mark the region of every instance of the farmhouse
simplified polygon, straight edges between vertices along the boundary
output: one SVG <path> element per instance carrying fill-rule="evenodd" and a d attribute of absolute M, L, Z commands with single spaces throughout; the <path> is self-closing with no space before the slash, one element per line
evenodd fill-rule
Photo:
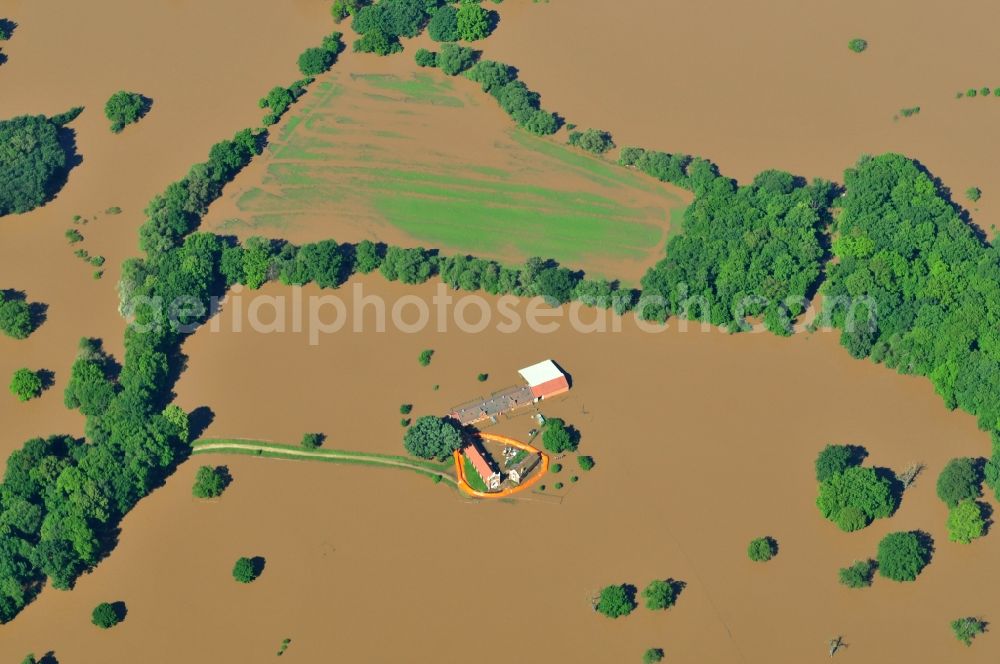
<path fill-rule="evenodd" d="M 463 452 L 485 484 L 491 490 L 499 489 L 502 479 L 497 464 L 481 446 L 478 441 L 472 443 L 464 448 Z"/>
<path fill-rule="evenodd" d="M 464 425 L 471 424 L 485 420 L 495 421 L 498 416 L 531 404 L 569 391 L 570 387 L 567 377 L 551 359 L 520 370 L 519 373 L 528 384 L 506 388 L 487 397 L 483 397 L 453 408 L 450 415 Z"/>

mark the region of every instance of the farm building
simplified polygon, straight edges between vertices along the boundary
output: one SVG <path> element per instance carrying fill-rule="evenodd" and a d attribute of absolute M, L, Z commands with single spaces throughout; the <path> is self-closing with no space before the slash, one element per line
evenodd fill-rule
<path fill-rule="evenodd" d="M 477 441 L 464 448 L 463 452 L 485 484 L 491 490 L 499 489 L 502 479 L 497 464 L 481 446 Z"/>
<path fill-rule="evenodd" d="M 541 458 L 539 454 L 531 454 L 520 464 L 515 468 L 509 471 L 508 476 L 511 481 L 518 485 L 539 463 Z"/>
<path fill-rule="evenodd" d="M 526 381 L 535 399 L 539 400 L 552 397 L 569 391 L 570 387 L 567 377 L 551 359 L 522 369 L 518 372 Z"/>
<path fill-rule="evenodd" d="M 520 370 L 519 373 L 528 384 L 506 388 L 487 397 L 482 397 L 451 409 L 450 416 L 465 425 L 487 420 L 495 422 L 497 417 L 541 400 L 567 392 L 570 388 L 567 377 L 551 359 Z"/>

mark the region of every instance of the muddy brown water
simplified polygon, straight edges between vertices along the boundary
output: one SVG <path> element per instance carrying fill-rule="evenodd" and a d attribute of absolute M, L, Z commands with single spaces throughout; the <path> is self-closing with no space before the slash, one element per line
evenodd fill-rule
<path fill-rule="evenodd" d="M 1000 58 L 1000 44 L 992 37 L 1000 6 L 988 0 L 964 2 L 959 12 L 932 0 L 870 2 L 850 0 L 828 7 L 794 1 L 694 3 L 623 0 L 611 6 L 599 0 L 504 3 L 500 28 L 483 46 L 486 56 L 519 67 L 523 81 L 542 94 L 543 105 L 582 127 L 596 126 L 613 132 L 617 143 L 701 155 L 717 162 L 724 173 L 746 182 L 763 169 L 778 168 L 807 177 L 823 177 L 842 181 L 843 171 L 864 154 L 898 151 L 918 159 L 956 193 L 956 200 L 970 209 L 974 221 L 987 231 L 1000 219 L 1000 196 L 990 196 L 1000 178 L 1000 165 L 994 157 L 999 141 L 1000 98 L 955 99 L 957 91 L 1000 86 L 994 63 Z M 862 54 L 851 53 L 846 44 L 854 37 L 866 38 L 870 47 Z M 966 200 L 963 193 L 969 186 L 980 186 L 985 193 L 977 205 Z M 920 106 L 920 115 L 892 120 L 902 108 Z"/>
<path fill-rule="evenodd" d="M 473 502 L 418 475 L 386 469 L 220 456 L 191 460 L 124 520 L 119 547 L 70 593 L 47 590 L 13 623 L 0 627 L 0 656 L 11 661 L 53 650 L 60 662 L 272 661 L 284 637 L 291 661 L 638 661 L 646 647 L 664 647 L 670 662 L 792 662 L 825 660 L 828 639 L 844 636 L 843 661 L 992 661 L 997 635 L 988 632 L 968 650 L 952 637 L 947 623 L 966 614 L 996 619 L 999 542 L 995 533 L 967 547 L 949 543 L 932 482 L 949 457 L 986 454 L 989 441 L 969 416 L 945 409 L 927 381 L 850 359 L 830 333 L 779 339 L 768 335 L 611 333 L 338 333 L 311 347 L 304 333 L 212 333 L 207 326 L 185 344 L 190 366 L 177 388 L 180 405 L 214 409 L 208 435 L 296 442 L 304 431 L 324 431 L 331 446 L 383 453 L 400 452 L 399 403 L 414 403 L 414 415 L 445 412 L 451 405 L 518 381 L 515 369 L 551 356 L 573 374 L 574 391 L 542 409 L 577 426 L 599 466 L 587 474 L 565 468 L 582 479 L 569 490 L 515 503 Z M 620 13 L 588 0 L 572 3 L 505 3 L 502 29 L 486 45 L 487 54 L 514 63 L 548 106 L 578 123 L 611 129 L 619 142 L 704 154 L 743 180 L 766 166 L 833 178 L 861 152 L 896 148 L 918 157 L 957 191 L 975 183 L 985 188 L 981 214 L 988 213 L 993 100 L 953 100 L 954 90 L 990 83 L 992 7 L 982 2 L 926 22 L 928 4 L 847 5 L 818 19 L 792 2 L 729 7 L 722 13 L 697 6 L 623 2 Z M 30 214 L 0 219 L 0 288 L 16 288 L 49 305 L 48 320 L 27 342 L 0 339 L 0 376 L 22 365 L 55 370 L 57 386 L 35 404 L 0 397 L 4 455 L 30 435 L 82 431 L 82 420 L 60 403 L 78 337 L 101 336 L 118 353 L 122 331 L 113 287 L 121 259 L 134 254 L 144 203 L 206 153 L 209 144 L 260 118 L 254 102 L 271 85 L 295 79 L 294 56 L 329 30 L 325 2 L 261 3 L 251 11 L 229 0 L 206 4 L 98 2 L 59 6 L 17 0 L 3 10 L 20 25 L 0 67 L 1 113 L 56 112 L 81 103 L 89 109 L 74 124 L 83 161 L 56 200 Z M 916 460 L 928 465 L 896 515 L 859 533 L 844 534 L 818 516 L 811 461 L 827 441 L 864 444 L 873 463 L 900 470 Z M 836 568 L 871 555 L 885 532 L 923 527 L 938 541 L 934 560 L 914 585 L 877 580 L 868 590 L 850 591 L 836 583 Z M 588 600 L 601 585 L 667 577 L 688 583 L 675 609 L 611 621 L 592 614 Z M 111 91 L 134 87 L 157 101 L 149 118 L 115 137 L 99 112 Z M 89 217 L 114 204 L 125 212 L 83 225 L 84 248 L 109 258 L 105 279 L 96 282 L 62 237 L 74 213 Z M 227 463 L 236 480 L 222 500 L 201 502 L 189 495 L 194 472 L 201 463 Z M 124 600 L 130 612 L 123 624 L 104 633 L 88 623 L 95 603 Z M 231 581 L 230 566 L 240 554 L 266 557 L 263 577 L 248 587 Z M 406 287 L 373 277 L 362 281 L 370 294 L 432 298 L 435 286 Z M 762 533 L 777 537 L 781 553 L 765 566 L 746 560 L 746 543 Z M 628 77 L 589 39 L 598 26 L 636 75 Z M 526 415 L 497 425 L 496 431 L 523 438 L 533 422 Z M 845 41 L 860 34 L 873 44 L 862 57 L 847 52 Z M 920 104 L 921 116 L 891 123 L 899 107 Z M 424 347 L 438 351 L 427 369 L 415 362 Z M 699 65 L 663 67 L 665 63 L 694 53 Z M 186 39 L 155 39 L 138 24 Z M 719 36 L 712 49 L 698 48 L 710 30 Z M 267 35 L 265 50 L 246 35 Z"/>
<path fill-rule="evenodd" d="M 384 453 L 400 452 L 399 403 L 414 403 L 414 415 L 445 412 L 454 403 L 519 381 L 515 369 L 551 356 L 573 375 L 573 391 L 540 410 L 564 418 L 582 432 L 581 452 L 595 456 L 598 466 L 584 474 L 569 457 L 544 494 L 513 502 L 474 502 L 421 476 L 396 470 L 220 456 L 194 458 L 126 518 L 119 548 L 71 593 L 48 591 L 4 631 L 0 649 L 6 656 L 53 647 L 62 661 L 119 661 L 142 651 L 145 661 L 266 661 L 287 636 L 291 661 L 465 661 L 507 662 L 513 647 L 524 661 L 637 661 L 646 648 L 660 645 L 674 662 L 794 662 L 824 659 L 828 640 L 841 634 L 849 645 L 844 661 L 990 661 L 994 635 L 987 633 L 968 651 L 952 637 L 947 623 L 962 615 L 993 616 L 1000 606 L 988 588 L 1000 580 L 995 564 L 1000 542 L 994 533 L 968 547 L 947 542 L 944 507 L 934 495 L 934 478 L 951 456 L 985 454 L 989 441 L 967 414 L 947 411 L 926 381 L 848 358 L 831 333 L 779 338 L 669 329 L 659 334 L 640 332 L 626 321 L 621 333 L 583 334 L 564 327 L 556 332 L 405 333 L 388 326 L 386 333 L 337 332 L 311 346 L 306 333 L 278 332 L 231 331 L 232 299 L 220 317 L 219 332 L 202 328 L 184 346 L 191 362 L 177 389 L 183 407 L 209 406 L 216 415 L 205 435 L 296 442 L 305 430 L 327 433 L 327 446 Z M 812 460 L 828 441 L 866 445 L 871 463 L 901 470 L 914 461 L 928 465 L 894 516 L 856 534 L 843 534 L 816 512 Z M 873 554 L 884 533 L 922 527 L 938 541 L 934 560 L 915 584 L 896 584 L 878 578 L 871 589 L 851 591 L 836 583 L 837 568 Z M 591 594 L 607 583 L 645 584 L 658 576 L 686 582 L 677 607 L 659 615 L 641 609 L 626 619 L 606 620 L 590 610 Z M 193 473 L 200 463 L 227 464 L 236 480 L 221 500 L 201 502 L 189 496 Z M 414 296 L 430 304 L 436 285 L 408 287 L 372 277 L 361 281 L 368 296 L 409 299 L 407 321 L 414 321 Z M 103 598 L 126 601 L 130 614 L 122 625 L 104 634 L 87 624 L 89 609 Z M 251 586 L 237 586 L 228 572 L 239 555 L 262 555 L 268 561 L 263 577 Z M 767 533 L 779 540 L 780 552 L 770 564 L 753 564 L 745 557 L 748 540 Z M 499 423 L 494 430 L 524 439 L 534 424 L 529 414 Z M 494 640 L 484 649 L 483 625 L 504 625 Z M 416 357 L 425 347 L 436 350 L 431 366 L 421 368 Z M 336 293 L 352 309 L 353 283 Z M 573 474 L 581 478 L 572 488 L 552 489 Z M 270 286 L 261 295 L 287 296 L 285 288 Z"/>
<path fill-rule="evenodd" d="M 286 3 L 263 3 L 252 12 L 233 0 L 206 3 L 168 2 L 136 4 L 119 0 L 99 0 L 87 3 L 39 3 L 9 0 L 0 13 L 19 24 L 11 40 L 2 44 L 9 61 L 0 66 L 0 118 L 27 113 L 57 114 L 77 105 L 86 109 L 72 124 L 82 162 L 71 171 L 67 183 L 52 202 L 27 214 L 0 217 L 0 289 L 22 290 L 30 301 L 48 304 L 47 321 L 26 341 L 14 341 L 0 334 L 0 420 L 5 424 L 0 446 L 3 458 L 29 437 L 54 433 L 83 434 L 83 418 L 63 407 L 62 395 L 81 336 L 101 337 L 110 351 L 121 357 L 122 323 L 118 314 L 115 288 L 122 260 L 138 254 L 137 233 L 148 200 L 206 156 L 210 145 L 246 126 L 256 126 L 261 117 L 256 100 L 274 84 L 291 82 L 299 76 L 295 62 L 299 52 L 329 31 L 325 3 L 298 0 Z M 111 133 L 102 109 L 109 95 L 123 87 L 154 99 L 149 115 L 117 136 Z M 6 390 L 10 375 L 19 367 L 52 370 L 56 384 L 37 401 L 21 404 Z M 94 268 L 73 254 L 78 247 L 106 258 L 102 280 L 93 279 Z M 68 228 L 77 228 L 86 240 L 71 247 L 63 235 Z M 74 214 L 89 219 L 87 225 L 73 225 Z M 116 217 L 104 213 L 113 205 L 123 209 Z M 266 39 L 267 50 L 256 45 Z"/>

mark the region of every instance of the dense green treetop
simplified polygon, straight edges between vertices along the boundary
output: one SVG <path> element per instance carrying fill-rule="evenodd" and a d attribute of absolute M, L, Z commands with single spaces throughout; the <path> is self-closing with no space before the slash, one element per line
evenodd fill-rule
<path fill-rule="evenodd" d="M 106 117 L 111 123 L 111 130 L 115 133 L 119 133 L 129 124 L 136 123 L 142 116 L 147 108 L 148 102 L 143 96 L 137 93 L 122 90 L 115 93 L 109 98 L 105 105 L 104 112 Z"/>
<path fill-rule="evenodd" d="M 936 485 L 937 496 L 950 507 L 954 507 L 964 500 L 979 498 L 981 494 L 981 485 L 983 480 L 978 460 L 965 457 L 950 460 L 939 475 Z"/>
<path fill-rule="evenodd" d="M 404 446 L 409 454 L 422 458 L 443 460 L 462 447 L 462 434 L 455 422 L 451 419 L 428 415 L 418 418 L 412 426 L 408 428 L 404 436 Z"/>
<path fill-rule="evenodd" d="M 929 562 L 932 554 L 933 544 L 928 535 L 917 532 L 897 532 L 886 535 L 879 544 L 877 558 L 879 575 L 897 581 L 913 581 Z"/>
<path fill-rule="evenodd" d="M 42 115 L 17 117 L 7 120 L 0 120 L 0 216 L 13 213 L 24 213 L 41 205 L 55 194 L 65 178 L 65 173 L 70 163 L 71 154 L 67 141 L 60 136 L 60 124 Z"/>

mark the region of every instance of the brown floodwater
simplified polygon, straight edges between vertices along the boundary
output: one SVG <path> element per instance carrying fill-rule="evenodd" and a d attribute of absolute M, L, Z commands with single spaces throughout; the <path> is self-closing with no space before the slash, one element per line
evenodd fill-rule
<path fill-rule="evenodd" d="M 958 91 L 1000 86 L 994 63 L 1000 58 L 1000 43 L 994 37 L 1000 4 L 986 0 L 971 0 L 956 8 L 931 0 L 872 2 L 849 0 L 830 5 L 784 0 L 761 2 L 651 2 L 647 0 L 621 0 L 612 6 L 600 0 L 504 3 L 500 29 L 482 46 L 487 57 L 514 64 L 529 87 L 540 92 L 544 106 L 565 116 L 568 122 L 610 130 L 619 144 L 701 155 L 717 162 L 723 172 L 745 182 L 763 169 L 778 168 L 804 176 L 842 180 L 843 171 L 864 154 L 898 151 L 921 160 L 969 208 L 976 223 L 987 231 L 1000 217 L 1000 197 L 989 194 L 1000 174 L 995 154 L 999 143 L 1000 97 L 955 99 Z M 978 204 L 969 203 L 962 193 L 970 186 L 980 186 L 985 194 Z M 870 44 L 863 54 L 851 53 L 846 43 L 857 36 Z M 894 120 L 901 109 L 920 106 L 919 115 Z"/>
<path fill-rule="evenodd" d="M 994 660 L 996 634 L 986 633 L 968 650 L 952 637 L 947 623 L 967 614 L 996 620 L 999 542 L 995 533 L 969 546 L 949 543 L 933 481 L 949 457 L 986 454 L 989 442 L 970 416 L 946 410 L 927 381 L 850 359 L 831 333 L 792 337 L 627 329 L 620 334 L 461 332 L 330 334 L 311 346 L 306 332 L 228 332 L 229 302 L 216 333 L 204 327 L 184 345 L 190 364 L 177 389 L 180 405 L 214 410 L 206 435 L 296 442 L 307 431 L 323 431 L 331 448 L 400 453 L 399 404 L 413 402 L 416 417 L 517 382 L 516 369 L 551 356 L 573 375 L 573 391 L 541 409 L 580 428 L 581 450 L 599 463 L 572 488 L 510 503 L 469 500 L 416 474 L 384 469 L 221 456 L 191 460 L 125 519 L 118 548 L 70 593 L 48 589 L 13 622 L 0 628 L 0 657 L 10 661 L 53 650 L 60 662 L 271 661 L 285 637 L 290 661 L 638 661 L 646 647 L 664 647 L 670 662 L 800 662 L 824 659 L 830 638 L 845 637 L 844 662 Z M 791 0 L 718 6 L 621 0 L 613 10 L 592 0 L 540 3 L 506 2 L 500 30 L 482 48 L 521 69 L 521 77 L 570 122 L 612 130 L 618 142 L 705 155 L 742 180 L 767 167 L 835 178 L 861 153 L 897 149 L 919 158 L 957 192 L 974 183 L 985 189 L 976 222 L 988 228 L 996 99 L 954 100 L 955 90 L 992 84 L 994 6 L 979 1 L 947 14 L 928 2 L 865 4 L 853 0 L 823 14 Z M 20 404 L 0 394 L 4 456 L 31 435 L 82 431 L 82 418 L 62 407 L 61 396 L 79 336 L 100 336 L 118 354 L 122 330 L 113 289 L 121 259 L 137 253 L 136 232 L 147 200 L 205 155 L 211 143 L 259 120 L 256 99 L 272 85 L 296 79 L 295 55 L 330 30 L 326 2 L 256 3 L 127 3 L 122 0 L 57 5 L 8 0 L 3 13 L 20 24 L 0 66 L 0 116 L 88 108 L 73 124 L 82 161 L 56 199 L 33 213 L 0 219 L 0 288 L 16 288 L 49 305 L 47 322 L 26 342 L 0 338 L 0 378 L 22 365 L 53 370 L 57 385 L 36 403 Z M 816 511 L 812 460 L 828 441 L 864 444 L 873 463 L 899 470 L 916 461 L 928 466 L 894 516 L 858 533 L 842 534 Z M 938 542 L 934 560 L 913 585 L 877 580 L 870 590 L 848 591 L 836 582 L 836 569 L 872 554 L 886 531 L 925 528 Z M 602 585 L 668 577 L 688 583 L 674 610 L 607 621 L 590 611 L 589 600 Z M 124 87 L 154 98 L 151 115 L 116 137 L 100 114 L 105 98 Z M 197 501 L 189 490 L 200 463 L 225 463 L 236 480 L 221 500 Z M 74 213 L 89 218 L 82 247 L 108 258 L 105 278 L 96 282 L 62 237 Z M 88 623 L 94 604 L 117 599 L 129 605 L 125 623 L 105 633 Z M 229 569 L 241 554 L 266 557 L 265 574 L 250 587 L 233 583 Z M 435 286 L 406 287 L 374 277 L 361 281 L 369 294 L 432 298 Z M 746 560 L 746 543 L 763 533 L 777 538 L 781 553 L 764 566 Z M 526 416 L 500 423 L 496 431 L 523 438 L 533 422 Z M 845 48 L 855 35 L 872 44 L 860 57 Z M 892 122 L 899 108 L 921 105 L 919 116 Z M 429 368 L 415 361 L 425 347 L 437 350 Z"/>
<path fill-rule="evenodd" d="M 14 341 L 0 334 L 0 419 L 4 424 L 0 453 L 4 457 L 29 437 L 57 433 L 83 434 L 83 418 L 62 406 L 62 395 L 81 336 L 99 337 L 120 358 L 123 331 L 115 288 L 122 260 L 138 254 L 137 233 L 147 202 L 196 162 L 204 160 L 211 144 L 246 126 L 256 126 L 262 116 L 255 101 L 273 85 L 297 79 L 297 53 L 330 30 L 326 3 L 304 0 L 264 4 L 250 12 L 236 0 L 196 3 L 178 1 L 145 3 L 105 0 L 83 3 L 42 3 L 6 0 L 1 14 L 19 24 L 11 40 L 2 44 L 9 61 L 0 66 L 0 118 L 28 113 L 53 115 L 81 105 L 86 109 L 72 124 L 81 161 L 55 199 L 30 213 L 0 217 L 0 288 L 24 291 L 29 301 L 48 304 L 47 321 L 26 341 Z M 114 92 L 122 88 L 142 93 L 154 101 L 150 112 L 140 123 L 115 136 L 102 112 L 105 101 Z M 22 405 L 6 390 L 10 375 L 19 367 L 53 371 L 55 385 L 37 400 Z M 106 258 L 103 279 L 93 279 L 94 268 L 73 254 L 78 247 Z M 86 240 L 71 247 L 63 234 L 69 227 L 78 229 Z M 87 225 L 73 225 L 74 214 L 88 219 Z M 123 209 L 119 216 L 104 214 L 113 205 Z"/>
<path fill-rule="evenodd" d="M 789 338 L 669 329 L 658 334 L 640 331 L 626 318 L 621 332 L 584 334 L 564 324 L 555 332 L 425 332 L 353 333 L 351 324 L 311 345 L 307 332 L 295 332 L 289 303 L 283 332 L 232 331 L 236 300 L 229 300 L 214 332 L 206 325 L 184 345 L 190 366 L 177 387 L 179 404 L 188 409 L 207 406 L 215 413 L 205 435 L 296 442 L 305 431 L 323 431 L 329 447 L 389 453 L 400 452 L 399 403 L 414 403 L 414 416 L 444 412 L 458 402 L 517 382 L 516 369 L 551 356 L 573 376 L 573 391 L 540 410 L 564 418 L 582 431 L 581 452 L 595 456 L 598 467 L 584 474 L 569 457 L 561 476 L 548 479 L 546 495 L 505 503 L 471 501 L 421 476 L 389 469 L 216 456 L 193 459 L 126 518 L 119 548 L 71 593 L 48 591 L 3 631 L 2 656 L 51 647 L 63 661 L 124 661 L 138 652 L 148 661 L 268 661 L 287 636 L 291 661 L 508 661 L 512 647 L 524 661 L 635 662 L 647 647 L 663 646 L 672 662 L 801 662 L 826 658 L 826 643 L 841 634 L 847 643 L 845 662 L 991 660 L 992 633 L 967 650 L 951 634 L 947 623 L 963 615 L 993 616 L 1000 607 L 995 595 L 982 590 L 1000 582 L 996 534 L 968 546 L 949 543 L 933 480 L 949 457 L 985 454 L 989 441 L 967 414 L 946 411 L 928 382 L 850 359 L 828 332 Z M 822 519 L 814 505 L 813 458 L 830 441 L 865 445 L 873 464 L 900 470 L 917 461 L 927 465 L 894 517 L 849 535 Z M 871 589 L 849 591 L 836 583 L 837 568 L 873 554 L 887 531 L 925 528 L 938 542 L 934 560 L 914 584 L 877 580 Z M 616 622 L 593 614 L 589 599 L 603 584 L 627 582 L 640 586 L 662 576 L 686 582 L 676 608 L 658 615 L 644 610 Z M 416 321 L 414 296 L 430 304 L 436 284 L 408 287 L 373 277 L 351 283 L 336 293 L 352 311 L 355 282 L 391 304 L 408 295 L 404 323 Z M 202 463 L 228 464 L 235 482 L 221 500 L 202 502 L 189 496 L 193 472 Z M 130 614 L 121 626 L 103 634 L 87 623 L 89 608 L 102 599 L 126 601 Z M 261 580 L 243 588 L 230 579 L 231 562 L 241 555 L 263 555 L 267 565 Z M 745 553 L 748 540 L 767 533 L 779 540 L 780 552 L 770 564 L 752 564 Z M 499 423 L 495 431 L 524 438 L 534 421 L 526 415 Z M 436 350 L 430 366 L 421 368 L 416 357 L 426 347 Z M 288 295 L 288 290 L 272 285 L 260 291 L 265 298 Z M 570 489 L 552 490 L 572 473 L 581 477 Z M 316 289 L 304 288 L 305 311 Z M 257 313 L 270 322 L 267 303 Z M 528 303 L 512 308 L 523 317 Z"/>

